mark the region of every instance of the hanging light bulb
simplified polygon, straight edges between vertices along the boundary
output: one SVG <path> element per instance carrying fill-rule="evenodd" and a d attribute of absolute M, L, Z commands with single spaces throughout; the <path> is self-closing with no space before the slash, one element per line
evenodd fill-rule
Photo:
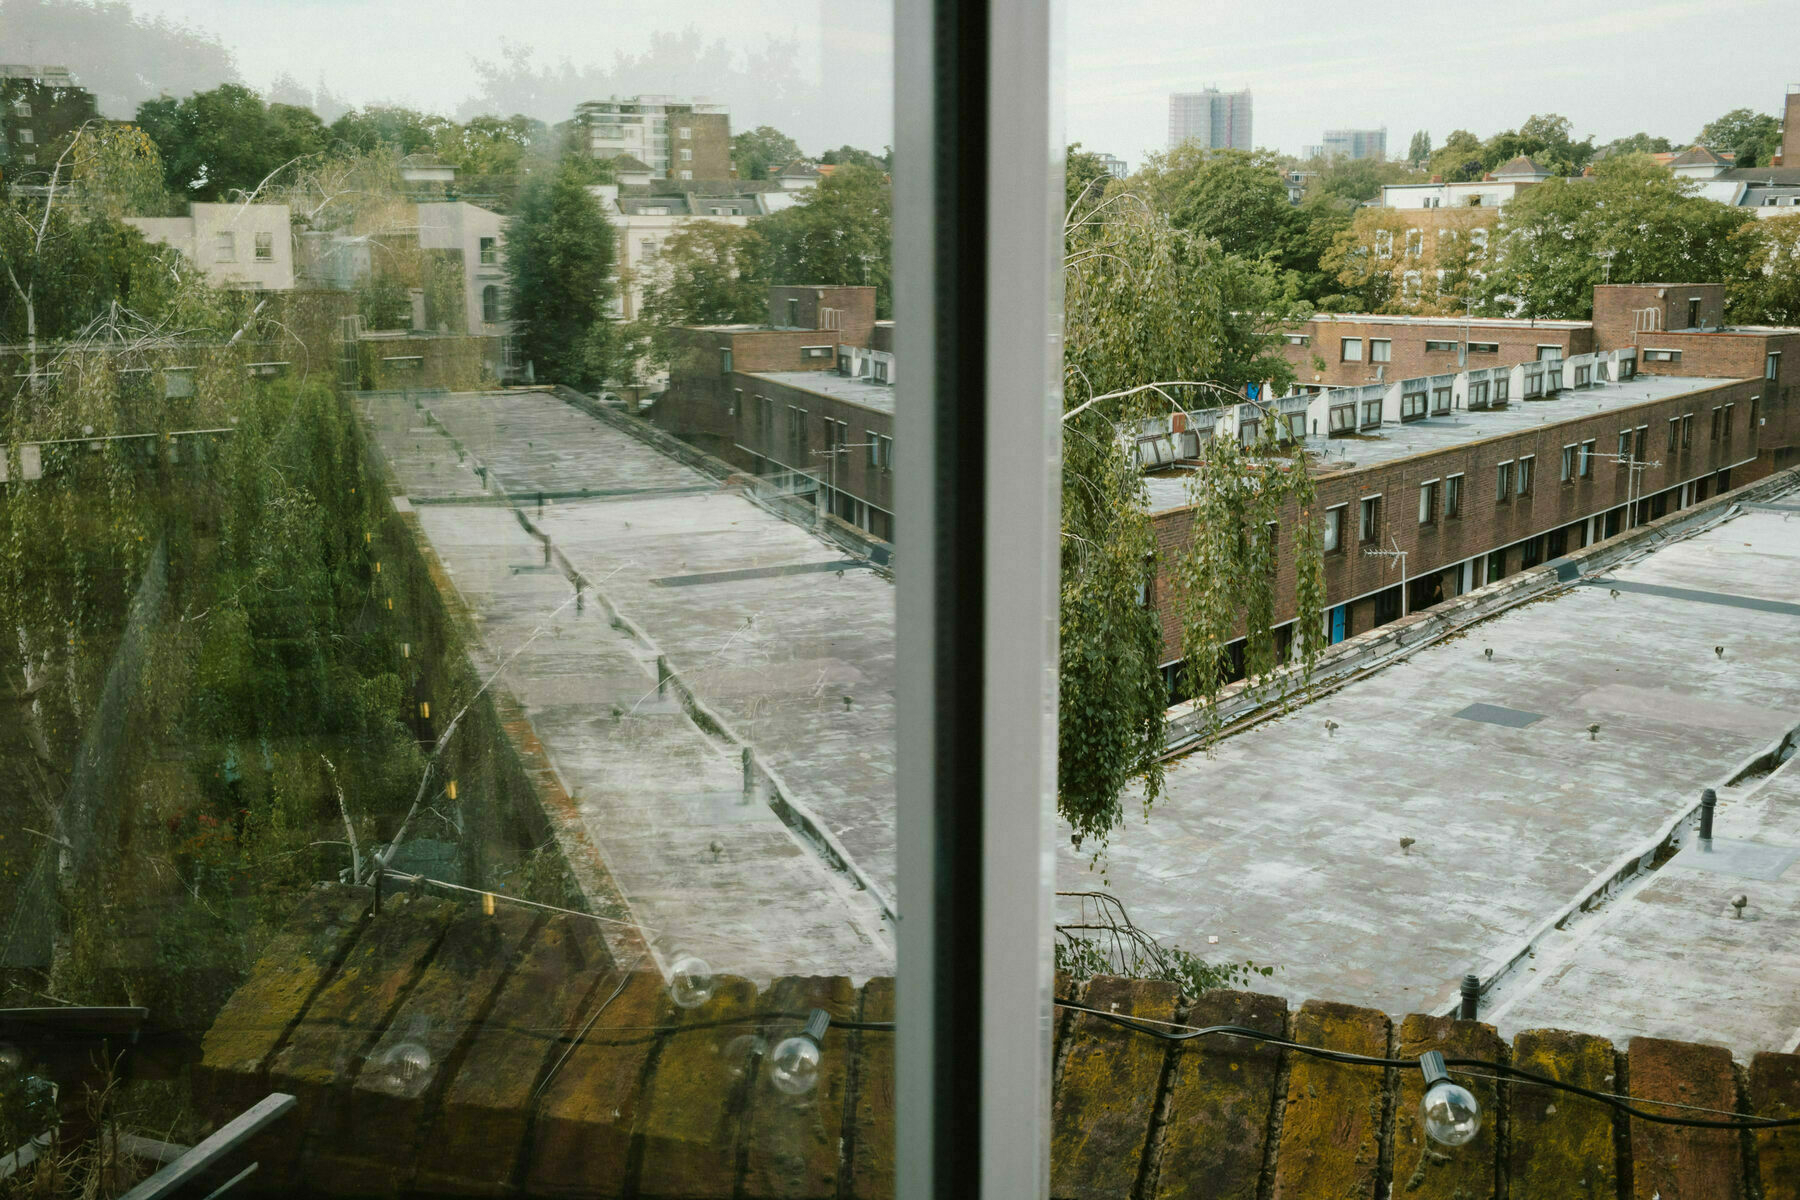
<path fill-rule="evenodd" d="M 691 953 L 682 953 L 677 955 L 671 964 L 669 988 L 672 1000 L 677 1006 L 688 1009 L 699 1007 L 711 998 L 715 989 L 715 982 L 711 967 L 706 961 Z"/>
<path fill-rule="evenodd" d="M 782 1093 L 799 1096 L 812 1092 L 816 1088 L 821 1058 L 821 1041 L 830 1024 L 830 1015 L 825 1009 L 813 1009 L 801 1033 L 784 1040 L 777 1045 L 770 1059 L 771 1082 Z"/>
<path fill-rule="evenodd" d="M 1481 1114 L 1478 1102 L 1471 1092 L 1449 1079 L 1442 1053 L 1428 1050 L 1419 1060 L 1425 1081 L 1425 1089 L 1420 1108 L 1420 1117 L 1426 1133 L 1432 1140 L 1446 1146 L 1462 1146 L 1471 1141 L 1480 1130 Z"/>
<path fill-rule="evenodd" d="M 384 1065 L 395 1080 L 404 1084 L 410 1084 L 421 1078 L 432 1067 L 432 1057 L 427 1047 L 417 1041 L 406 1041 L 394 1045 L 384 1056 Z"/>
<path fill-rule="evenodd" d="M 8 1078 L 16 1074 L 22 1069 L 24 1062 L 23 1054 L 19 1047 L 11 1043 L 0 1042 L 0 1079 Z"/>

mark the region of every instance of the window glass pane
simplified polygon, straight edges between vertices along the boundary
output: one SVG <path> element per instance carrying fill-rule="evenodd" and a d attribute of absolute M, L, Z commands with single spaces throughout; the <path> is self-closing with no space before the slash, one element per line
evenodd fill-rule
<path fill-rule="evenodd" d="M 107 1165 L 41 1194 L 120 1196 L 156 1162 L 116 1151 L 113 1132 L 190 1147 L 275 1091 L 301 1099 L 202 1196 L 257 1159 L 260 1194 L 316 1196 L 809 1194 L 892 1194 L 896 853 L 895 394 L 906 369 L 893 321 L 894 28 L 891 4 L 512 5 L 264 6 L 197 0 L 172 24 L 151 1 L 5 11 L 7 60 L 67 55 L 68 86 L 19 88 L 21 65 L 0 65 L 1 259 L 35 295 L 33 348 L 16 288 L 0 279 L 7 430 L 0 471 L 0 543 L 37 548 L 0 580 L 0 1162 L 61 1119 L 60 1158 Z M 12 130 L 29 110 L 40 150 L 81 166 L 21 192 Z M 65 1037 L 20 1036 L 11 1009 L 50 1005 Z M 115 1053 L 130 1051 L 101 1110 L 86 1107 Z"/>

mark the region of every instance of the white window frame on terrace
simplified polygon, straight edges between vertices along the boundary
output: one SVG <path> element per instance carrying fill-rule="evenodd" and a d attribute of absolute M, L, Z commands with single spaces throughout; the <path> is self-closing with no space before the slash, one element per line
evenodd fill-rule
<path fill-rule="evenodd" d="M 1682 353 L 1680 349 L 1646 347 L 1640 352 L 1644 362 L 1666 362 L 1671 363 L 1680 362 Z"/>

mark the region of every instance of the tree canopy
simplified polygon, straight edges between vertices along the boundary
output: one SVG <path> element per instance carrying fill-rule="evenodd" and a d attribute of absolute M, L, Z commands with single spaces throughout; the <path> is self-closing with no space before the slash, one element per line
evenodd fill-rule
<path fill-rule="evenodd" d="M 1728 315 L 1734 322 L 1791 326 L 1800 325 L 1800 212 L 1769 219 L 1746 221 L 1732 234 L 1731 257 L 1740 265 L 1737 273 L 1727 280 Z"/>
<path fill-rule="evenodd" d="M 1753 218 L 1747 211 L 1699 197 L 1695 183 L 1679 179 L 1646 155 L 1629 155 L 1602 160 L 1589 178 L 1548 180 L 1523 191 L 1504 210 L 1491 256 L 1491 268 L 1480 289 L 1479 310 L 1491 315 L 1577 319 L 1591 316 L 1593 286 L 1603 282 L 1629 283 L 1662 280 L 1717 282 L 1727 280 L 1737 268 L 1730 234 Z"/>
<path fill-rule="evenodd" d="M 623 349 L 608 311 L 617 286 L 613 275 L 617 240 L 606 216 L 587 189 L 588 173 L 579 159 L 564 159 L 553 172 L 532 177 L 521 190 L 518 206 L 504 234 L 505 262 L 512 300 L 511 315 L 521 351 L 538 376 L 585 391 L 598 387 L 616 368 Z"/>
<path fill-rule="evenodd" d="M 180 99 L 168 97 L 145 102 L 138 108 L 137 123 L 154 140 L 161 153 L 167 190 L 174 196 L 190 200 L 214 201 L 251 193 L 282 165 L 326 149 L 324 126 L 311 111 L 282 104 L 266 105 L 258 94 L 238 84 L 227 84 Z"/>
<path fill-rule="evenodd" d="M 801 148 L 794 140 L 771 126 L 763 125 L 734 135 L 731 144 L 731 158 L 740 179 L 759 180 L 767 178 L 771 172 L 802 156 Z"/>
<path fill-rule="evenodd" d="M 868 166 L 848 165 L 837 168 L 793 206 L 758 221 L 758 231 L 768 244 L 770 280 L 795 283 L 875 286 L 878 317 L 891 317 L 892 186 L 885 172 Z"/>
<path fill-rule="evenodd" d="M 1730 111 L 1706 124 L 1697 137 L 1697 143 L 1715 152 L 1732 152 L 1736 155 L 1735 164 L 1742 167 L 1767 165 L 1771 156 L 1782 140 L 1781 120 L 1776 117 L 1746 108 L 1738 108 Z"/>
<path fill-rule="evenodd" d="M 1414 168 L 1422 167 L 1430 159 L 1432 151 L 1432 141 L 1428 131 L 1421 130 L 1414 133 L 1409 144 L 1407 156 L 1407 162 Z"/>
<path fill-rule="evenodd" d="M 641 304 L 633 333 L 646 361 L 656 367 L 667 367 L 676 344 L 671 335 L 677 326 L 761 321 L 766 315 L 767 290 L 770 284 L 768 243 L 755 228 L 718 222 L 692 222 L 666 239 L 654 260 L 643 270 Z"/>

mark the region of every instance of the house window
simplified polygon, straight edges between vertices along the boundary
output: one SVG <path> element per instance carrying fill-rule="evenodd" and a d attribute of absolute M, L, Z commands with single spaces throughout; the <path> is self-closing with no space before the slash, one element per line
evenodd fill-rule
<path fill-rule="evenodd" d="M 1565 483 L 1572 482 L 1576 476 L 1576 467 L 1579 450 L 1577 443 L 1563 446 L 1561 456 L 1561 469 L 1560 480 Z"/>
<path fill-rule="evenodd" d="M 873 381 L 877 383 L 885 383 L 889 382 L 890 363 L 886 360 L 874 359 L 871 365 L 871 373 Z"/>
<path fill-rule="evenodd" d="M 480 265 L 497 265 L 497 239 L 492 237 L 480 237 L 478 241 L 478 256 Z"/>
<path fill-rule="evenodd" d="M 1765 379 L 1772 380 L 1778 380 L 1779 374 L 1781 352 L 1771 352 L 1766 355 L 1765 364 Z"/>
<path fill-rule="evenodd" d="M 1651 349 L 1647 348 L 1641 353 L 1645 362 L 1658 362 L 1675 363 L 1681 361 L 1681 351 L 1674 349 Z"/>
<path fill-rule="evenodd" d="M 1759 424 L 1760 406 L 1760 396 L 1753 396 L 1750 401 L 1749 416 L 1749 427 L 1753 430 L 1757 428 Z"/>
<path fill-rule="evenodd" d="M 1449 385 L 1433 389 L 1431 410 L 1435 414 L 1447 414 L 1451 409 L 1452 389 Z M 1482 386 L 1485 392 L 1485 383 Z"/>
<path fill-rule="evenodd" d="M 1384 258 L 1391 257 L 1393 236 L 1392 231 L 1383 229 L 1375 231 L 1374 245 L 1377 257 Z"/>
<path fill-rule="evenodd" d="M 1672 453 L 1677 449 L 1679 441 L 1680 417 L 1668 419 L 1668 439 L 1667 450 Z"/>
<path fill-rule="evenodd" d="M 1301 440 L 1305 437 L 1306 415 L 1302 413 L 1292 413 L 1287 418 L 1287 435 L 1290 440 L 1295 441 Z"/>
<path fill-rule="evenodd" d="M 1497 464 L 1496 470 L 1496 504 L 1505 504 L 1510 503 L 1512 492 L 1514 463 L 1511 460 Z"/>
<path fill-rule="evenodd" d="M 874 468 L 879 466 L 878 445 L 877 435 L 874 430 L 865 429 L 864 436 L 868 467 Z"/>
<path fill-rule="evenodd" d="M 1723 409 L 1723 437 L 1726 442 L 1730 441 L 1733 435 L 1734 417 L 1735 404 L 1726 404 Z"/>
<path fill-rule="evenodd" d="M 799 313 L 800 301 L 796 298 L 788 298 L 786 301 L 787 325 L 791 327 L 798 327 L 800 323 Z"/>
<path fill-rule="evenodd" d="M 1427 353 L 1438 352 L 1455 352 L 1457 345 L 1456 341 L 1436 340 L 1427 340 L 1424 345 Z"/>
<path fill-rule="evenodd" d="M 269 262 L 273 261 L 273 232 L 256 232 L 254 236 L 254 257 L 256 261 Z"/>
<path fill-rule="evenodd" d="M 640 239 L 640 259 L 645 262 L 653 261 L 657 256 L 658 250 L 657 242 L 651 238 Z"/>
<path fill-rule="evenodd" d="M 1403 273 L 1402 282 L 1402 300 L 1417 300 L 1420 295 L 1420 288 L 1422 277 L 1420 272 L 1416 270 L 1409 270 Z"/>
<path fill-rule="evenodd" d="M 794 406 L 788 406 L 788 437 L 790 448 L 790 458 L 793 465 L 800 469 L 806 468 L 809 447 L 808 414 L 807 410 Z"/>
<path fill-rule="evenodd" d="M 1596 440 L 1588 440 L 1581 443 L 1580 454 L 1579 471 L 1581 478 L 1591 480 L 1593 476 L 1593 465 L 1595 454 Z"/>
<path fill-rule="evenodd" d="M 1362 338 L 1342 338 L 1341 343 L 1341 361 L 1348 362 L 1362 362 L 1363 352 Z"/>
<path fill-rule="evenodd" d="M 1363 498 L 1360 505 L 1360 516 L 1359 537 L 1362 542 L 1372 542 L 1378 537 L 1379 495 Z"/>
<path fill-rule="evenodd" d="M 1474 381 L 1469 384 L 1468 393 L 1468 406 L 1472 409 L 1485 408 L 1488 404 L 1490 385 L 1488 381 Z"/>
<path fill-rule="evenodd" d="M 32 109 L 28 100 L 24 99 L 19 99 L 14 101 L 13 106 L 15 115 L 22 118 L 28 118 L 32 116 Z"/>
<path fill-rule="evenodd" d="M 1530 496 L 1532 489 L 1535 460 L 1535 456 L 1520 456 L 1517 465 L 1517 494 L 1521 496 Z"/>
<path fill-rule="evenodd" d="M 27 128 L 19 128 L 17 132 L 20 143 L 27 145 L 31 145 L 35 142 L 33 129 Z"/>
<path fill-rule="evenodd" d="M 1584 365 L 1575 367 L 1574 387 L 1579 388 L 1589 386 L 1591 378 L 1591 367 Z"/>
<path fill-rule="evenodd" d="M 1690 297 L 1688 301 L 1687 328 L 1698 328 L 1701 324 L 1701 297 Z"/>
<path fill-rule="evenodd" d="M 876 439 L 879 458 L 879 467 L 885 471 L 891 471 L 893 467 L 893 438 L 883 435 L 878 435 Z"/>
<path fill-rule="evenodd" d="M 1635 445 L 1634 456 L 1635 460 L 1641 463 L 1647 461 L 1648 435 L 1648 425 L 1637 427 L 1635 435 Z"/>
<path fill-rule="evenodd" d="M 1686 413 L 1681 419 L 1681 448 L 1685 450 L 1691 448 L 1692 435 L 1693 413 Z"/>
<path fill-rule="evenodd" d="M 1712 409 L 1711 442 L 1716 443 L 1720 442 L 1723 425 L 1724 409 L 1716 406 Z"/>
<path fill-rule="evenodd" d="M 1563 358 L 1563 349 L 1560 345 L 1552 344 L 1538 344 L 1537 349 L 1537 357 L 1538 361 L 1557 360 Z"/>
<path fill-rule="evenodd" d="M 500 319 L 500 293 L 497 285 L 486 285 L 482 291 L 482 320 L 486 323 L 497 323 Z"/>
<path fill-rule="evenodd" d="M 1326 553 L 1340 550 L 1343 518 L 1346 506 L 1340 505 L 1328 509 L 1325 514 L 1323 534 L 1323 549 Z"/>
<path fill-rule="evenodd" d="M 1421 483 L 1419 491 L 1419 524 L 1424 525 L 1434 524 L 1436 519 L 1436 511 L 1438 480 L 1432 480 Z"/>
<path fill-rule="evenodd" d="M 1406 242 L 1406 253 L 1408 257 L 1416 259 L 1422 257 L 1423 242 L 1422 231 L 1415 229 L 1407 231 Z"/>
<path fill-rule="evenodd" d="M 721 375 L 731 375 L 733 368 L 732 349 L 728 346 L 720 347 Z"/>
<path fill-rule="evenodd" d="M 685 162 L 692 161 L 693 155 L 692 149 L 687 147 L 683 147 L 679 149 L 679 160 Z"/>
<path fill-rule="evenodd" d="M 1334 405 L 1329 412 L 1329 433 L 1351 432 L 1355 427 L 1355 405 Z"/>
<path fill-rule="evenodd" d="M 1285 344 L 1296 346 L 1310 346 L 1310 335 L 1306 334 L 1291 334 L 1284 334 Z"/>
<path fill-rule="evenodd" d="M 232 232 L 222 232 L 215 235 L 215 262 L 228 263 L 235 262 L 235 238 Z"/>
<path fill-rule="evenodd" d="M 682 180 L 692 180 L 692 170 L 681 170 L 678 177 Z"/>
<path fill-rule="evenodd" d="M 691 140 L 692 135 L 692 131 L 691 127 L 683 126 L 678 128 L 678 137 L 682 140 Z"/>
<path fill-rule="evenodd" d="M 1485 354 L 1498 355 L 1500 345 L 1496 342 L 1469 342 L 1468 347 L 1469 354 Z"/>
<path fill-rule="evenodd" d="M 1401 417 L 1403 421 L 1423 418 L 1426 414 L 1427 404 L 1427 394 L 1423 391 L 1403 393 L 1401 403 Z"/>
<path fill-rule="evenodd" d="M 1499 376 L 1494 381 L 1494 387 L 1493 402 L 1497 405 L 1504 405 L 1509 401 L 1510 385 L 1510 376 Z"/>
<path fill-rule="evenodd" d="M 1563 373 L 1559 365 L 1552 365 L 1547 372 L 1547 392 L 1554 393 L 1563 389 Z"/>
<path fill-rule="evenodd" d="M 1364 402 L 1362 428 L 1369 428 L 1378 427 L 1381 423 L 1381 399 L 1373 399 Z"/>
<path fill-rule="evenodd" d="M 1370 362 L 1385 363 L 1391 361 L 1391 339 L 1370 339 Z"/>
<path fill-rule="evenodd" d="M 1261 420 L 1257 419 L 1248 419 L 1240 421 L 1240 440 L 1243 445 L 1250 445 L 1256 443 L 1260 437 Z"/>
<path fill-rule="evenodd" d="M 1632 434 L 1628 428 L 1619 432 L 1617 454 L 1622 461 L 1631 458 L 1631 450 Z"/>
<path fill-rule="evenodd" d="M 1461 509 L 1461 494 L 1464 475 L 1458 474 L 1447 477 L 1445 481 L 1444 515 L 1446 519 L 1454 519 L 1460 517 Z"/>

